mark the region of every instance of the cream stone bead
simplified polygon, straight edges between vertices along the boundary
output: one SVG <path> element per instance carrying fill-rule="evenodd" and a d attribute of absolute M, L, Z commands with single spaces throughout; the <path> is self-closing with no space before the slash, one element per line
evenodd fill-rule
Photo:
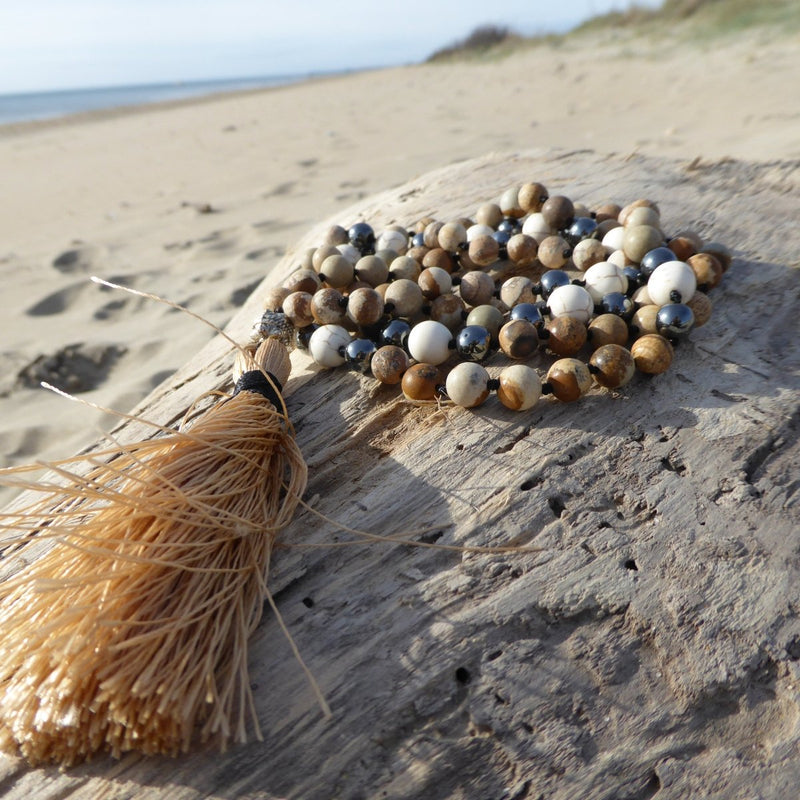
<path fill-rule="evenodd" d="M 529 409 L 535 405 L 541 397 L 542 389 L 541 379 L 535 370 L 523 364 L 515 364 L 503 369 L 499 376 L 500 385 L 497 391 L 498 398 L 503 405 L 512 410 L 517 410 L 521 411 Z"/>
<path fill-rule="evenodd" d="M 495 233 L 495 229 L 488 225 L 484 224 L 475 224 L 467 228 L 467 243 L 471 243 L 475 239 L 480 236 L 491 236 Z"/>
<path fill-rule="evenodd" d="M 606 260 L 607 253 L 605 248 L 600 241 L 593 239 L 585 239 L 578 242 L 573 251 L 572 258 L 575 268 L 581 271 L 585 271 L 594 264 Z"/>
<path fill-rule="evenodd" d="M 548 306 L 551 317 L 570 316 L 587 323 L 594 311 L 594 302 L 591 295 L 584 287 L 570 284 L 558 287 L 551 292 L 548 299 Z"/>
<path fill-rule="evenodd" d="M 628 286 L 627 278 L 619 266 L 608 261 L 596 263 L 588 268 L 584 274 L 585 287 L 595 304 L 599 304 L 603 296 L 612 292 L 618 292 L 625 293 Z"/>
<path fill-rule="evenodd" d="M 309 340 L 308 349 L 312 358 L 319 366 L 331 368 L 339 366 L 345 362 L 344 349 L 351 341 L 351 337 L 348 331 L 339 325 L 322 325 L 313 332 Z"/>
<path fill-rule="evenodd" d="M 622 250 L 623 248 L 626 229 L 621 226 L 612 228 L 603 236 L 602 243 L 607 249 L 607 251 L 610 253 L 616 250 Z"/>
<path fill-rule="evenodd" d="M 393 305 L 393 312 L 396 316 L 405 317 L 413 316 L 420 311 L 424 303 L 422 291 L 417 282 L 403 278 L 389 284 L 384 295 L 385 305 Z"/>
<path fill-rule="evenodd" d="M 648 293 L 653 303 L 660 306 L 671 303 L 685 303 L 691 299 L 697 289 L 696 276 L 690 265 L 682 261 L 675 260 L 666 262 L 658 266 L 651 275 L 647 283 Z"/>
<path fill-rule="evenodd" d="M 488 385 L 489 375 L 485 368 L 474 362 L 463 362 L 456 365 L 449 373 L 446 380 L 446 391 L 449 397 L 455 404 L 465 408 L 472 408 L 480 405 L 487 399 L 489 392 Z"/>
<path fill-rule="evenodd" d="M 543 215 L 538 211 L 529 215 L 523 223 L 521 232 L 533 238 L 539 243 L 544 239 L 554 233 L 545 220 Z"/>
<path fill-rule="evenodd" d="M 377 237 L 375 248 L 377 251 L 382 250 L 392 250 L 400 255 L 404 255 L 408 248 L 408 236 L 397 230 L 389 229 L 384 231 Z"/>
<path fill-rule="evenodd" d="M 437 366 L 447 360 L 451 354 L 450 345 L 452 338 L 451 331 L 443 324 L 434 320 L 425 320 L 415 325 L 410 331 L 407 344 L 409 352 L 416 361 L 431 364 Z"/>
<path fill-rule="evenodd" d="M 533 292 L 533 284 L 531 280 L 524 276 L 515 276 L 506 280 L 502 285 L 500 291 L 500 299 L 509 309 L 520 303 L 531 303 L 535 301 L 535 296 Z"/>

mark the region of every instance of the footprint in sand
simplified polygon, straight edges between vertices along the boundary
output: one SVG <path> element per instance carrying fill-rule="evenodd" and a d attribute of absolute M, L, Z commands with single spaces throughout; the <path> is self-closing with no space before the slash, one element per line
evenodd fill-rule
<path fill-rule="evenodd" d="M 64 274 L 84 273 L 89 274 L 96 274 L 97 270 L 102 268 L 107 254 L 103 247 L 93 245 L 83 245 L 64 251 L 53 260 L 52 265 L 55 269 Z"/>
<path fill-rule="evenodd" d="M 66 346 L 49 355 L 42 354 L 20 370 L 16 377 L 15 388 L 36 388 L 44 381 L 71 393 L 78 393 L 92 390 L 105 382 L 112 368 L 127 349 L 116 345 L 88 345 L 80 343 Z"/>

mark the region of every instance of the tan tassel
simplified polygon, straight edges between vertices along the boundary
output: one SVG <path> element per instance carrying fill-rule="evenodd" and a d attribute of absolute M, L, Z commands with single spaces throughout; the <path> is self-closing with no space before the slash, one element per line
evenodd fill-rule
<path fill-rule="evenodd" d="M 50 483 L 22 483 L 41 492 L 37 501 L 4 515 L 2 529 L 13 532 L 13 545 L 5 542 L 5 563 L 21 569 L 0 584 L 0 749 L 23 756 L 31 763 L 54 762 L 69 766 L 98 752 L 172 754 L 187 750 L 195 739 L 243 742 L 251 725 L 259 732 L 248 676 L 247 643 L 260 618 L 265 597 L 271 601 L 265 582 L 275 535 L 291 518 L 305 488 L 308 474 L 279 394 L 266 400 L 273 382 L 259 373 L 246 373 L 262 386 L 246 388 L 205 411 L 187 430 L 49 465 L 59 476 Z M 280 343 L 267 339 L 254 356 L 258 367 L 282 384 L 289 375 L 289 355 Z"/>

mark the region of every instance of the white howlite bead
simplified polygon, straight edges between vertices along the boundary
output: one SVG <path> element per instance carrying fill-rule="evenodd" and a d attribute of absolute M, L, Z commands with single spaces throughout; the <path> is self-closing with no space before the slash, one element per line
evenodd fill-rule
<path fill-rule="evenodd" d="M 345 358 L 342 351 L 350 342 L 351 338 L 350 333 L 343 327 L 331 324 L 319 326 L 312 334 L 309 340 L 308 348 L 313 361 L 323 367 L 335 367 L 345 363 Z"/>
<path fill-rule="evenodd" d="M 355 265 L 362 256 L 361 252 L 352 244 L 343 244 L 336 247 L 342 256 L 343 256 L 354 265 Z"/>
<path fill-rule="evenodd" d="M 619 267 L 624 267 L 628 262 L 627 258 L 623 250 L 615 250 L 607 257 L 607 261 L 616 265 Z"/>
<path fill-rule="evenodd" d="M 549 311 L 551 317 L 570 316 L 582 322 L 588 322 L 594 311 L 594 302 L 591 295 L 584 287 L 572 284 L 555 288 L 549 295 L 547 303 Z"/>
<path fill-rule="evenodd" d="M 522 227 L 522 233 L 532 237 L 539 243 L 546 237 L 551 235 L 555 232 L 547 223 L 543 215 L 539 211 L 529 215 L 525 220 Z"/>
<path fill-rule="evenodd" d="M 695 273 L 689 265 L 682 261 L 675 260 L 663 263 L 654 270 L 647 283 L 648 293 L 653 303 L 660 306 L 672 303 L 687 303 L 695 293 L 697 286 Z M 673 297 L 673 292 L 677 293 Z"/>
<path fill-rule="evenodd" d="M 451 331 L 443 324 L 434 320 L 424 320 L 413 327 L 409 334 L 407 343 L 409 352 L 416 361 L 436 365 L 442 364 L 449 358 L 451 351 L 449 346 L 452 339 Z"/>
<path fill-rule="evenodd" d="M 602 239 L 602 243 L 610 253 L 614 251 L 623 249 L 623 244 L 626 231 L 624 227 L 620 226 L 608 231 Z"/>
<path fill-rule="evenodd" d="M 446 381 L 446 390 L 449 397 L 455 404 L 465 408 L 475 407 L 483 403 L 488 396 L 489 392 L 487 385 L 489 375 L 485 368 L 475 362 L 462 362 L 455 366 L 448 375 Z"/>
<path fill-rule="evenodd" d="M 469 243 L 479 236 L 484 235 L 490 236 L 495 233 L 495 230 L 488 225 L 476 224 L 467 228 L 467 242 Z"/>
<path fill-rule="evenodd" d="M 376 251 L 385 250 L 390 250 L 402 256 L 407 251 L 408 245 L 408 237 L 399 231 L 395 230 L 385 230 L 377 238 L 375 247 Z"/>
<path fill-rule="evenodd" d="M 638 288 L 633 294 L 632 299 L 636 305 L 641 306 L 654 304 L 649 294 L 647 284 Z"/>
<path fill-rule="evenodd" d="M 629 282 L 620 267 L 609 261 L 593 264 L 584 274 L 585 286 L 595 304 L 599 304 L 603 296 L 612 292 L 626 292 Z"/>

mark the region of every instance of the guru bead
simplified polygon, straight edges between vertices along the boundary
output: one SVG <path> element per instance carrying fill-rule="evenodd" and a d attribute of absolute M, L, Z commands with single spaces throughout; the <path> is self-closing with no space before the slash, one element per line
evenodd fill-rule
<path fill-rule="evenodd" d="M 546 380 L 554 396 L 563 402 L 575 402 L 592 387 L 592 377 L 587 365 L 578 359 L 570 358 L 562 358 L 553 363 L 546 376 Z"/>
<path fill-rule="evenodd" d="M 649 278 L 647 285 L 648 293 L 653 303 L 660 306 L 672 303 L 680 304 L 689 300 L 695 293 L 697 286 L 695 273 L 689 265 L 682 261 L 672 260 L 657 266 Z"/>
<path fill-rule="evenodd" d="M 594 302 L 588 291 L 583 287 L 575 285 L 559 286 L 553 291 L 548 299 L 548 309 L 552 317 L 563 316 L 571 316 L 585 323 L 591 318 L 594 310 Z"/>
<path fill-rule="evenodd" d="M 499 384 L 497 391 L 498 400 L 508 409 L 521 411 L 530 409 L 541 397 L 542 389 L 541 380 L 535 370 L 523 364 L 515 364 L 503 369 L 498 378 Z"/>
<path fill-rule="evenodd" d="M 656 327 L 657 333 L 671 340 L 677 340 L 687 337 L 694 325 L 694 314 L 688 305 L 680 303 L 666 304 L 660 308 L 656 317 Z"/>
<path fill-rule="evenodd" d="M 407 345 L 411 355 L 416 361 L 436 365 L 444 363 L 450 356 L 450 344 L 452 340 L 452 335 L 448 327 L 439 322 L 432 320 L 423 320 L 414 326 L 409 333 Z"/>
<path fill-rule="evenodd" d="M 604 387 L 613 389 L 622 387 L 628 383 L 635 373 L 635 366 L 632 354 L 628 349 L 618 344 L 606 344 L 595 350 L 590 359 L 590 367 L 596 381 Z"/>
<path fill-rule="evenodd" d="M 365 374 L 369 372 L 372 358 L 377 350 L 375 343 L 368 339 L 352 339 L 345 348 L 345 360 L 349 367 L 354 370 Z"/>
<path fill-rule="evenodd" d="M 345 362 L 345 350 L 351 339 L 349 332 L 341 326 L 335 325 L 322 325 L 313 332 L 309 340 L 308 347 L 312 359 L 320 366 L 329 368 L 339 366 Z"/>
<path fill-rule="evenodd" d="M 674 352 L 673 347 L 667 339 L 657 334 L 646 334 L 633 343 L 631 351 L 636 369 L 645 374 L 660 374 L 666 371 L 672 363 Z"/>
<path fill-rule="evenodd" d="M 409 368 L 403 375 L 401 382 L 401 389 L 404 395 L 410 400 L 423 401 L 433 400 L 437 396 L 439 387 L 441 383 L 441 374 L 437 366 L 424 363 L 417 363 Z"/>
<path fill-rule="evenodd" d="M 491 335 L 487 329 L 478 325 L 467 325 L 458 332 L 456 339 L 456 351 L 460 357 L 472 361 L 480 361 L 486 358 L 490 351 Z"/>
<path fill-rule="evenodd" d="M 481 365 L 471 362 L 463 362 L 456 365 L 449 373 L 446 380 L 446 393 L 455 404 L 465 408 L 472 408 L 480 405 L 487 399 L 489 392 L 488 385 L 489 377 L 488 373 Z"/>
<path fill-rule="evenodd" d="M 520 360 L 528 358 L 537 351 L 539 344 L 538 332 L 534 324 L 525 319 L 515 319 L 506 323 L 499 331 L 498 338 L 500 347 L 504 354 L 511 358 Z"/>

